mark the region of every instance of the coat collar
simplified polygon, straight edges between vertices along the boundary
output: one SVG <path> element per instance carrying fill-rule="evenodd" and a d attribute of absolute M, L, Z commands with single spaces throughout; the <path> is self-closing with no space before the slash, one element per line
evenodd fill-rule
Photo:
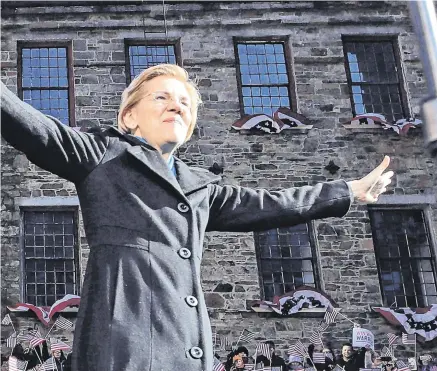
<path fill-rule="evenodd" d="M 112 126 L 109 130 L 133 145 L 127 149 L 128 153 L 151 171 L 171 185 L 174 190 L 186 196 L 191 193 L 206 186 L 211 183 L 215 183 L 219 181 L 221 177 L 213 174 L 207 170 L 202 168 L 190 167 L 181 160 L 175 157 L 176 179 L 172 174 L 165 161 L 156 149 L 131 135 L 127 135 Z"/>

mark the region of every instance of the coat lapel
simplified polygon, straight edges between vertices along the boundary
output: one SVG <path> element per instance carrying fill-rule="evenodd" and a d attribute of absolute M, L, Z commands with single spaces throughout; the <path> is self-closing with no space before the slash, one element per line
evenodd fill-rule
<path fill-rule="evenodd" d="M 185 196 L 212 183 L 216 183 L 220 181 L 221 177 L 214 174 L 205 169 L 187 166 L 182 160 L 175 157 L 175 165 L 177 175 L 175 179 L 164 160 L 156 149 L 136 138 L 130 135 L 125 134 L 111 126 L 111 131 L 127 140 L 132 146 L 128 148 L 127 152 L 134 158 L 147 167 L 147 169 L 171 185 L 174 190 Z"/>
<path fill-rule="evenodd" d="M 164 160 L 161 156 L 158 151 L 149 149 L 144 146 L 140 145 L 136 145 L 128 148 L 127 151 L 133 158 L 139 161 L 142 165 L 146 166 L 148 170 L 152 172 L 164 181 L 170 184 L 174 190 L 175 190 L 179 193 L 184 193 L 175 177 L 171 174 L 170 170 Z"/>
<path fill-rule="evenodd" d="M 208 184 L 218 182 L 222 177 L 215 175 L 204 169 L 189 167 L 181 160 L 175 157 L 175 164 L 177 176 L 176 178 L 174 177 L 164 160 L 158 152 L 158 151 L 147 148 L 142 145 L 137 145 L 128 148 L 127 152 L 157 176 L 161 178 L 172 186 L 178 193 L 186 196 L 191 193 L 206 186 Z"/>
<path fill-rule="evenodd" d="M 184 162 L 179 159 L 175 157 L 175 164 L 177 176 L 178 181 L 185 195 L 186 195 L 204 187 L 211 183 L 215 183 L 220 181 L 221 177 L 214 174 L 205 169 L 187 166 Z"/>

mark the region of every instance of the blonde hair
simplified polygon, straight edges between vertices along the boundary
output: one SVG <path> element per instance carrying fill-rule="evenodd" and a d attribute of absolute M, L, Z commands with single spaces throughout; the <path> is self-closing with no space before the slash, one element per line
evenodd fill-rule
<path fill-rule="evenodd" d="M 173 77 L 183 82 L 191 98 L 191 122 L 188 129 L 187 135 L 184 142 L 188 141 L 191 137 L 197 122 L 197 114 L 199 105 L 202 103 L 200 94 L 196 85 L 189 77 L 187 71 L 181 67 L 173 64 L 162 64 L 150 67 L 141 72 L 129 85 L 122 94 L 121 102 L 118 115 L 118 128 L 125 133 L 130 133 L 130 129 L 126 125 L 124 121 L 124 117 L 128 110 L 135 106 L 144 96 L 144 84 L 156 77 L 161 76 L 166 76 Z"/>

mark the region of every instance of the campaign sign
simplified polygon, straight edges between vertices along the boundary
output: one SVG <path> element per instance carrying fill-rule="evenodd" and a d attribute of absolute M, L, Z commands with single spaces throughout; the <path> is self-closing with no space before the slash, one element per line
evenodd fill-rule
<path fill-rule="evenodd" d="M 370 346 L 371 349 L 374 350 L 374 336 L 371 331 L 368 330 L 363 328 L 353 328 L 353 340 L 352 345 L 355 347 L 365 347 Z"/>

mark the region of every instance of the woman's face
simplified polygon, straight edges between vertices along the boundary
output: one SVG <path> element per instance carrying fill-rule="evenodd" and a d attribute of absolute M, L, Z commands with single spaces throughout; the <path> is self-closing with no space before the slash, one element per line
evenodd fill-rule
<path fill-rule="evenodd" d="M 192 117 L 191 112 L 192 101 L 184 82 L 173 77 L 169 76 L 159 76 L 147 82 L 143 85 L 144 96 L 138 103 L 125 114 L 124 119 L 126 126 L 131 129 L 134 135 L 143 137 L 149 144 L 165 153 L 169 152 L 176 147 L 182 144 L 186 138 Z"/>
<path fill-rule="evenodd" d="M 61 356 L 61 352 L 60 350 L 57 350 L 53 351 L 53 356 L 56 358 L 60 358 Z"/>

